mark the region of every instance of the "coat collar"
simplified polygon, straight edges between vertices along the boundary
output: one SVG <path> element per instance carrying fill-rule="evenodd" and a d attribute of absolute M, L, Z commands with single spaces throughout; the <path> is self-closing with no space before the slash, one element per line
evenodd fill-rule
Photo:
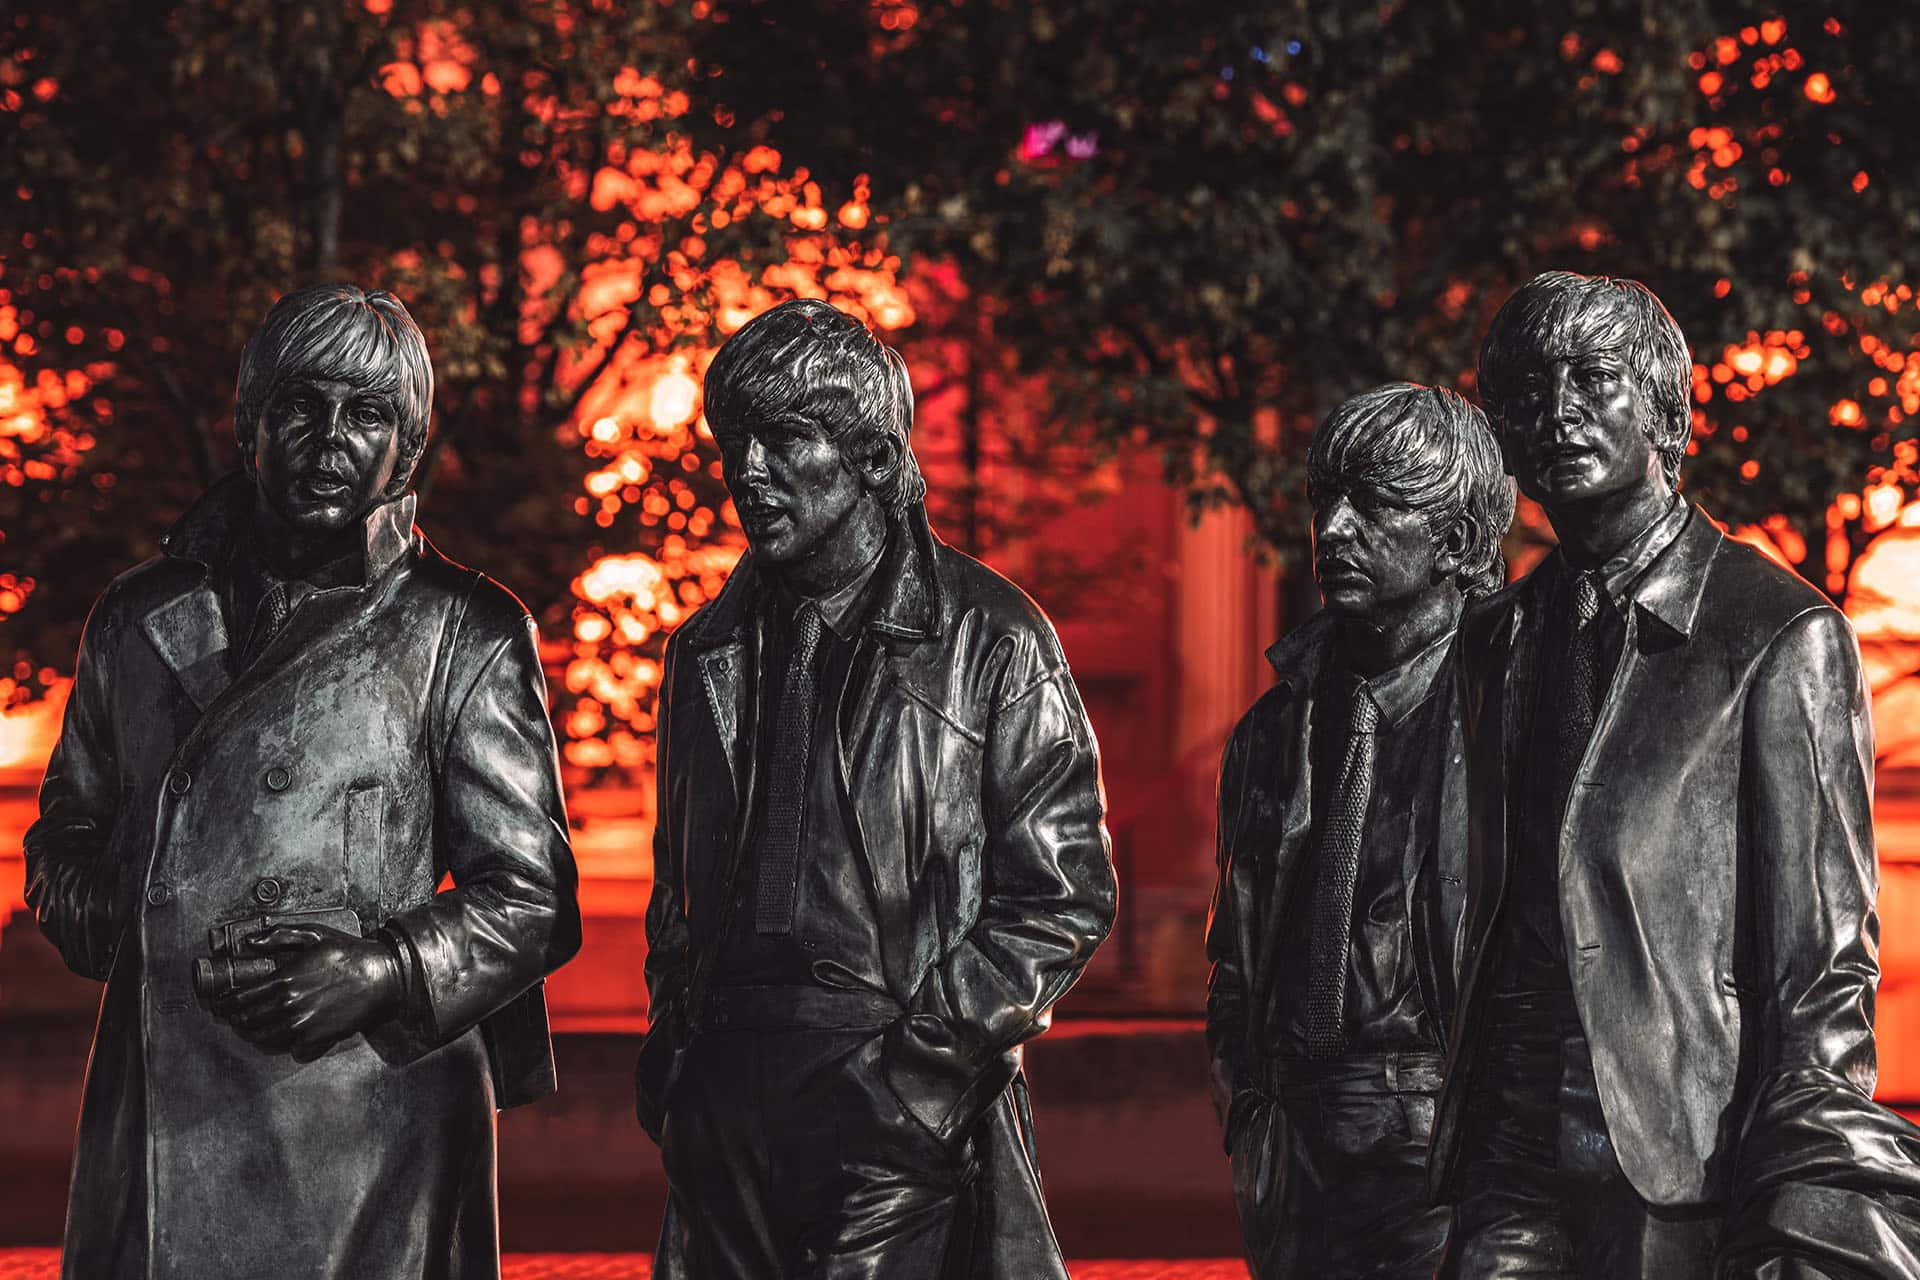
<path fill-rule="evenodd" d="M 1267 649 L 1265 656 L 1274 669 L 1279 681 L 1297 693 L 1312 687 L 1326 663 L 1334 632 L 1334 620 L 1331 612 L 1322 608 Z"/>
<path fill-rule="evenodd" d="M 192 561 L 210 568 L 218 564 L 235 537 L 245 530 L 256 485 L 244 471 L 235 471 L 217 481 L 184 513 L 161 539 L 161 548 L 168 557 Z M 375 581 L 411 547 L 416 497 L 410 493 L 376 506 L 363 520 L 364 542 L 363 584 Z"/>
<path fill-rule="evenodd" d="M 1675 537 L 1625 590 L 1622 607 L 1630 603 L 1643 619 L 1654 621 L 1678 640 L 1690 638 L 1697 617 L 1709 567 L 1725 539 L 1710 517 L 1696 505 L 1689 506 L 1685 523 Z M 1522 580 L 1506 589 L 1513 592 L 1515 626 L 1537 616 L 1551 574 L 1563 571 L 1564 560 L 1551 553 Z"/>
<path fill-rule="evenodd" d="M 1297 694 L 1312 689 L 1329 668 L 1337 625 L 1331 612 L 1323 608 L 1267 649 L 1266 657 L 1277 673 L 1278 681 Z M 1396 724 L 1425 702 L 1442 664 L 1455 640 L 1457 626 L 1435 637 L 1424 649 L 1387 673 L 1362 682 L 1368 686 L 1387 723 Z"/>
<path fill-rule="evenodd" d="M 234 538 L 241 536 L 248 522 L 254 486 L 250 477 L 238 470 L 216 482 L 164 535 L 160 544 L 167 559 L 199 567 L 200 572 L 188 586 L 156 604 L 139 622 L 150 643 L 203 712 L 224 692 L 234 678 L 227 659 L 230 643 L 223 605 L 214 583 L 216 566 L 221 564 Z M 375 508 L 365 520 L 364 584 L 374 582 L 410 548 L 415 497 L 409 494 Z"/>
<path fill-rule="evenodd" d="M 1627 593 L 1643 616 L 1657 622 L 1681 639 L 1690 638 L 1706 583 L 1709 566 L 1726 539 L 1701 508 L 1692 505 L 1686 525 Z"/>
<path fill-rule="evenodd" d="M 944 604 L 935 562 L 935 547 L 942 545 L 932 532 L 922 504 L 914 504 L 892 523 L 892 537 L 869 583 L 866 629 L 918 644 L 940 636 Z M 741 558 L 718 596 L 685 625 L 686 643 L 695 650 L 706 650 L 746 641 L 761 599 L 772 590 L 749 551 Z"/>

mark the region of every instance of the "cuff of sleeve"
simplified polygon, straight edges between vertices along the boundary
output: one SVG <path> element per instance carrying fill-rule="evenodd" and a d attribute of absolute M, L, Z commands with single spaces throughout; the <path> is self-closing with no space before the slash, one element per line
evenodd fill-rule
<path fill-rule="evenodd" d="M 404 931 L 390 925 L 377 930 L 376 936 L 387 946 L 400 978 L 400 998 L 397 1019 L 403 1028 L 418 1039 L 431 1042 L 436 1039 L 433 1018 L 418 954 Z"/>

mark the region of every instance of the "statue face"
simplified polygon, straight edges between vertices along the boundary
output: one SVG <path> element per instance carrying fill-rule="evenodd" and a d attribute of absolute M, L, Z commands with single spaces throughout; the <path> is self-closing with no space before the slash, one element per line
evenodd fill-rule
<path fill-rule="evenodd" d="M 1313 570 L 1326 608 L 1340 615 L 1385 624 L 1414 604 L 1446 576 L 1437 570 L 1438 549 L 1424 517 L 1414 509 L 1390 503 L 1363 490 L 1315 486 L 1313 493 Z"/>
<path fill-rule="evenodd" d="M 279 384 L 256 422 L 253 452 L 256 482 L 269 505 L 296 533 L 316 537 L 332 536 L 359 522 L 375 506 L 393 474 L 397 456 L 399 431 L 395 408 L 387 397 L 348 382 L 295 376 Z"/>
<path fill-rule="evenodd" d="M 796 415 L 719 433 L 724 478 L 755 557 L 767 566 L 791 566 L 818 556 L 844 535 L 861 503 L 875 501 L 839 443 L 810 420 Z"/>
<path fill-rule="evenodd" d="M 1517 393 L 1508 399 L 1501 435 L 1507 465 L 1522 491 L 1551 511 L 1590 502 L 1647 483 L 1650 475 L 1661 476 L 1660 460 L 1641 422 L 1649 408 L 1623 353 L 1584 352 L 1538 358 L 1520 371 Z"/>

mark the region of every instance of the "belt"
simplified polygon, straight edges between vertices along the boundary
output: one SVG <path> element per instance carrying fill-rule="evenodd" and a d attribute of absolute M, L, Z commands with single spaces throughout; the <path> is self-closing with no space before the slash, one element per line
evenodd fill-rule
<path fill-rule="evenodd" d="M 1266 1093 L 1277 1094 L 1285 1089 L 1325 1085 L 1376 1086 L 1388 1092 L 1411 1091 L 1438 1091 L 1444 1079 L 1445 1056 L 1430 1052 L 1395 1052 L 1370 1054 L 1351 1054 L 1323 1059 L 1266 1059 L 1255 1064 L 1260 1085 Z"/>
<path fill-rule="evenodd" d="M 712 1030 L 840 1029 L 879 1028 L 899 1019 L 903 1011 L 898 1002 L 882 993 L 814 986 L 741 986 L 709 988 L 700 1011 L 700 1027 Z"/>

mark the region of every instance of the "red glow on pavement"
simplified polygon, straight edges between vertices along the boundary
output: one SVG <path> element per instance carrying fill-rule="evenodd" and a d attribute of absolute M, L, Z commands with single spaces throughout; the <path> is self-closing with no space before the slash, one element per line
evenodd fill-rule
<path fill-rule="evenodd" d="M 648 1254 L 597 1254 L 536 1254 L 506 1255 L 503 1260 L 502 1280 L 646 1280 L 653 1272 Z M 1071 1273 L 1079 1280 L 1245 1280 L 1248 1271 L 1240 1260 L 1138 1260 L 1071 1262 Z M 0 1250 L 0 1280 L 57 1280 L 59 1269 L 58 1251 L 50 1249 Z"/>

